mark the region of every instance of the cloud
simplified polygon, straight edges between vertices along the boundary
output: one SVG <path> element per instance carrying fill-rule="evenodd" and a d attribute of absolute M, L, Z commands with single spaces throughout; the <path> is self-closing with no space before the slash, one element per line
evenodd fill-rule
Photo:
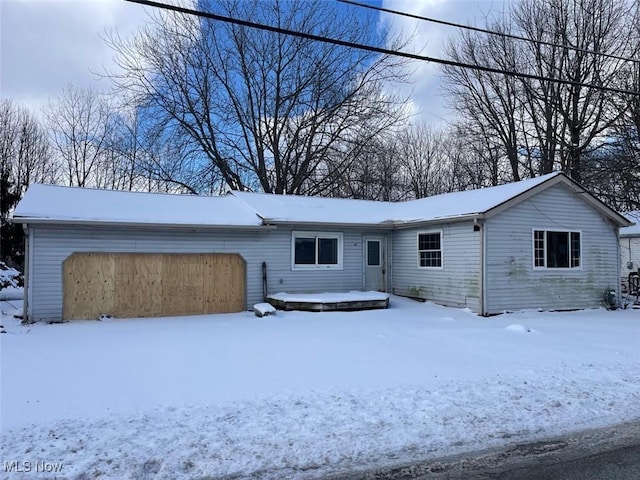
<path fill-rule="evenodd" d="M 384 0 L 382 6 L 389 9 L 465 25 L 484 26 L 484 18 L 488 15 L 494 14 L 505 8 L 506 0 Z M 413 73 L 413 83 L 403 94 L 413 93 L 412 108 L 416 115 L 415 121 L 423 120 L 432 124 L 443 124 L 452 119 L 450 110 L 446 106 L 440 73 L 440 66 L 432 62 L 414 61 L 408 67 Z M 445 59 L 444 46 L 449 38 L 453 38 L 461 31 L 457 28 L 391 14 L 381 14 L 380 22 L 405 38 L 410 38 L 410 42 L 402 50 L 425 56 Z"/>
<path fill-rule="evenodd" d="M 68 84 L 105 90 L 110 88 L 109 80 L 99 80 L 95 74 L 114 68 L 113 53 L 100 37 L 106 29 L 115 29 L 126 38 L 147 20 L 147 9 L 139 5 L 119 0 L 0 0 L 0 93 L 3 98 L 10 98 L 36 109 L 46 105 L 49 99 L 55 98 Z M 482 25 L 484 15 L 503 9 L 507 0 L 383 0 L 382 7 L 455 22 Z M 444 104 L 438 65 L 425 62 L 412 62 L 410 68 L 414 70 L 413 83 L 402 94 L 413 93 L 413 109 L 429 122 L 442 123 L 451 116 Z M 442 57 L 442 47 L 448 36 L 457 34 L 457 29 L 383 13 L 379 21 L 406 36 L 414 34 L 404 50 L 436 57 Z"/>
<path fill-rule="evenodd" d="M 10 98 L 36 109 L 44 105 L 70 83 L 80 87 L 91 87 L 101 90 L 109 89 L 108 79 L 99 80 L 95 74 L 103 72 L 105 68 L 113 68 L 113 53 L 100 37 L 106 29 L 117 29 L 122 35 L 128 35 L 146 20 L 146 14 L 141 6 L 119 0 L 94 0 L 90 1 L 68 0 L 3 0 L 1 7 L 0 46 L 0 91 L 3 98 Z"/>

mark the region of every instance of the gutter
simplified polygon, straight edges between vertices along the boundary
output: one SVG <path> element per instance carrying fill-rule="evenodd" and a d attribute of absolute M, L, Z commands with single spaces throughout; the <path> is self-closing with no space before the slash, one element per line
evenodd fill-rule
<path fill-rule="evenodd" d="M 320 227 L 345 228 L 360 228 L 394 230 L 419 227 L 434 224 L 453 223 L 464 222 L 474 220 L 482 220 L 486 217 L 484 213 L 474 213 L 453 217 L 441 217 L 433 219 L 425 220 L 397 221 L 386 221 L 378 223 L 358 223 L 336 222 L 305 222 L 264 218 L 264 225 L 296 227 L 311 227 L 315 228 Z"/>
<path fill-rule="evenodd" d="M 435 224 L 454 223 L 476 220 L 481 220 L 485 218 L 485 213 L 475 213 L 452 217 L 443 217 L 427 220 L 395 221 L 387 221 L 376 223 L 318 222 L 304 222 L 264 218 L 262 224 L 248 225 L 223 225 L 168 223 L 149 223 L 95 220 L 67 219 L 54 219 L 38 217 L 14 217 L 9 220 L 13 223 L 26 225 L 30 224 L 37 225 L 65 226 L 69 225 L 91 227 L 125 227 L 148 228 L 180 229 L 197 230 L 225 230 L 234 229 L 248 231 L 255 231 L 274 230 L 279 226 L 321 228 L 359 228 L 375 230 L 392 230 L 413 228 Z"/>
<path fill-rule="evenodd" d="M 622 305 L 621 278 L 622 280 L 622 259 L 620 242 L 620 238 L 619 231 L 620 229 L 617 225 L 615 228 L 616 239 L 617 253 L 617 274 L 615 286 L 616 297 L 616 301 L 618 306 Z"/>
<path fill-rule="evenodd" d="M 226 230 L 230 229 L 255 230 L 275 229 L 275 226 L 262 224 L 250 225 L 220 225 L 198 224 L 157 223 L 124 222 L 116 221 L 83 220 L 67 219 L 53 219 L 33 217 L 15 217 L 10 220 L 13 223 L 41 225 L 69 225 L 95 227 L 105 226 L 116 227 L 131 227 L 154 228 L 177 229 L 202 230 Z"/>

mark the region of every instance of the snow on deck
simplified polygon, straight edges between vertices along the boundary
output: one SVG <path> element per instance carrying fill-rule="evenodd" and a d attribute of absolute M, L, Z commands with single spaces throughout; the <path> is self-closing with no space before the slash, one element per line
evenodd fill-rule
<path fill-rule="evenodd" d="M 639 310 L 609 311 L 601 309 L 560 313 L 530 311 L 485 318 L 466 311 L 393 297 L 389 309 L 358 312 L 279 312 L 277 316 L 258 318 L 251 312 L 204 316 L 74 322 L 65 324 L 20 326 L 10 315 L 19 305 L 2 304 L 2 322 L 9 333 L 0 334 L 2 353 L 2 409 L 0 441 L 3 459 L 61 462 L 63 478 L 130 479 L 253 478 L 320 479 L 329 475 L 434 458 L 482 448 L 537 440 L 558 434 L 640 418 L 640 314 Z"/>
<path fill-rule="evenodd" d="M 321 303 L 329 303 L 369 301 L 389 300 L 389 294 L 376 291 L 353 291 L 349 292 L 308 293 L 292 293 L 280 292 L 268 295 L 268 298 L 285 302 L 298 302 Z"/>
<path fill-rule="evenodd" d="M 351 310 L 359 310 L 383 308 L 387 308 L 389 304 L 389 295 L 378 291 L 353 291 L 349 292 L 323 293 L 299 293 L 293 294 L 282 292 L 274 294 L 268 295 L 268 301 L 278 308 L 286 310 L 320 311 Z"/>

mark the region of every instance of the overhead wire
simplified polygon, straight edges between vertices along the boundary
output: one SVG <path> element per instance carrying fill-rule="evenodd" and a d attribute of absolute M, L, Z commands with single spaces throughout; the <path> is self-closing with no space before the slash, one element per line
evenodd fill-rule
<path fill-rule="evenodd" d="M 560 79 L 524 73 L 444 59 L 384 48 L 302 32 L 282 28 L 202 11 L 165 3 L 157 2 L 153 0 L 125 0 L 125 1 L 138 4 L 219 21 L 232 24 L 310 40 L 392 56 L 396 56 L 416 60 L 432 62 L 449 66 L 505 75 L 513 77 L 529 79 L 582 87 L 628 95 L 640 96 L 640 92 L 637 91 Z"/>
<path fill-rule="evenodd" d="M 373 5 L 353 0 L 337 0 L 338 2 L 351 5 L 410 18 L 457 28 L 489 34 L 522 41 L 580 52 L 634 63 L 640 63 L 640 60 L 620 56 L 603 52 L 580 48 L 568 45 L 563 45 L 542 40 L 533 39 L 525 37 L 467 25 L 452 22 L 433 18 Z"/>

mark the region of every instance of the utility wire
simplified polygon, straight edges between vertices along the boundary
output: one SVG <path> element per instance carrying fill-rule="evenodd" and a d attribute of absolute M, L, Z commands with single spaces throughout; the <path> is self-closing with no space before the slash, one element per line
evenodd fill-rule
<path fill-rule="evenodd" d="M 636 91 L 616 88 L 552 78 L 483 66 L 470 64 L 421 55 L 362 44 L 285 29 L 215 14 L 157 2 L 152 0 L 124 0 L 129 2 L 201 17 L 233 24 L 316 41 L 382 54 L 424 61 L 428 61 L 450 66 L 506 75 L 507 76 L 552 82 L 561 84 L 591 88 L 597 90 L 607 91 L 629 95 L 639 96 L 640 92 Z"/>
<path fill-rule="evenodd" d="M 469 30 L 518 40 L 580 52 L 635 63 L 640 63 L 640 60 L 610 54 L 571 46 L 558 44 L 541 40 L 537 40 L 516 35 L 460 24 L 438 19 L 432 18 L 372 5 L 352 0 L 337 0 L 339 2 L 373 10 L 425 21 Z"/>

